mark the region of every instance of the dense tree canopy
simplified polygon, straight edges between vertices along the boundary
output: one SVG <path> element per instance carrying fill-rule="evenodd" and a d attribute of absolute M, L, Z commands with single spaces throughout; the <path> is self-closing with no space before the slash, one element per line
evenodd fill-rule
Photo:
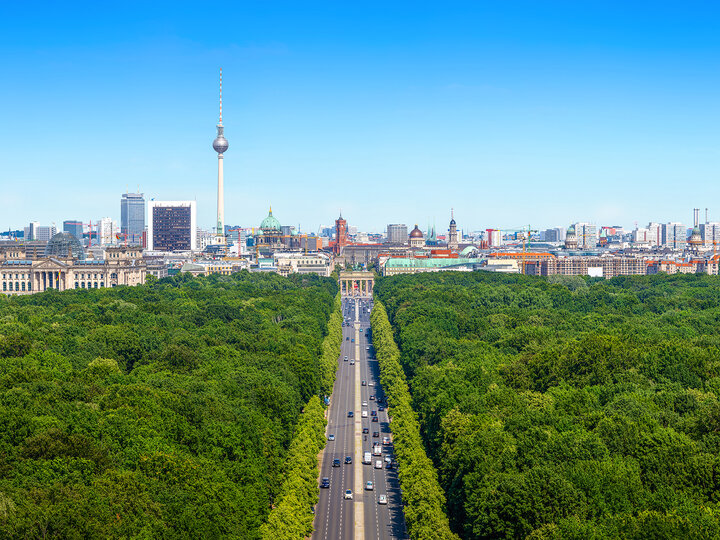
<path fill-rule="evenodd" d="M 709 275 L 620 277 L 605 281 L 560 277 L 549 279 L 479 273 L 444 273 L 386 278 L 376 283 L 375 292 L 386 306 L 401 353 L 400 360 L 410 386 L 413 408 L 418 415 L 424 444 L 439 473 L 453 529 L 466 538 L 720 538 L 720 400 L 720 280 Z"/>
<path fill-rule="evenodd" d="M 290 278 L 245 273 L 197 279 L 184 275 L 139 287 L 45 293 L 8 299 L 0 296 L 0 538 L 257 538 L 284 479 L 285 460 L 304 405 L 317 420 L 318 394 L 331 383 L 333 374 L 323 360 L 323 343 L 337 290 L 334 280 L 312 276 Z M 302 429 L 317 430 L 303 421 Z"/>

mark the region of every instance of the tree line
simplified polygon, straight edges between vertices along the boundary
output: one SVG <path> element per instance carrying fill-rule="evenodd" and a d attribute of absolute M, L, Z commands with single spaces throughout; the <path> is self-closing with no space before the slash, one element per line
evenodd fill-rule
<path fill-rule="evenodd" d="M 325 428 L 326 424 L 325 409 L 317 396 L 313 396 L 306 405 L 301 415 L 287 455 L 283 483 L 267 522 L 261 528 L 261 540 L 301 540 L 311 535 L 313 531 L 314 508 L 319 499 L 318 470 L 318 456 L 326 444 Z M 334 309 L 328 322 L 328 333 L 322 342 L 321 371 L 321 390 L 328 395 L 332 390 L 338 363 L 342 341 L 342 322 L 341 299 L 339 294 L 335 298 Z"/>
<path fill-rule="evenodd" d="M 411 538 L 420 540 L 441 539 L 451 540 L 457 538 L 450 530 L 448 519 L 445 510 L 445 495 L 438 481 L 438 475 L 423 447 L 417 417 L 411 406 L 411 397 L 402 367 L 399 361 L 400 353 L 395 343 L 392 330 L 382 303 L 375 301 L 371 316 L 371 324 L 374 346 L 380 369 L 380 379 L 387 397 L 395 452 L 398 463 L 398 475 L 401 488 L 406 524 Z"/>
<path fill-rule="evenodd" d="M 401 371 L 409 382 L 412 409 L 418 416 L 423 447 L 434 464 L 447 500 L 451 528 L 463 538 L 720 538 L 720 399 L 720 279 L 698 275 L 617 277 L 608 281 L 558 276 L 551 279 L 482 273 L 449 273 L 381 278 L 374 292 L 385 305 L 400 352 Z"/>
<path fill-rule="evenodd" d="M 293 441 L 302 434 L 312 440 L 324 425 L 317 397 L 332 383 L 325 356 L 329 320 L 336 307 L 337 284 L 331 279 L 312 276 L 283 276 L 245 273 L 195 278 L 185 274 L 140 286 L 92 290 L 51 291 L 26 297 L 0 298 L 0 538 L 261 538 L 260 528 L 283 493 L 289 452 L 297 451 Z"/>

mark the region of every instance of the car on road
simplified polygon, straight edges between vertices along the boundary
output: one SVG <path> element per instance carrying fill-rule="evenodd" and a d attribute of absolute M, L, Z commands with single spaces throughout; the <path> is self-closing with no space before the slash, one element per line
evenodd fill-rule
<path fill-rule="evenodd" d="M 367 407 L 367 401 L 362 401 L 362 405 L 363 407 Z"/>
<path fill-rule="evenodd" d="M 346 341 L 347 341 L 351 338 L 348 337 L 346 337 Z"/>
<path fill-rule="evenodd" d="M 354 343 L 355 341 L 355 340 L 353 337 L 351 340 L 351 343 Z"/>
<path fill-rule="evenodd" d="M 379 432 L 375 431 L 374 433 L 373 431 L 373 437 L 375 438 L 379 437 Z"/>
<path fill-rule="evenodd" d="M 352 464 L 352 457 L 350 456 L 346 456 L 345 459 L 345 464 Z"/>
<path fill-rule="evenodd" d="M 391 463 L 392 461 L 391 457 L 387 455 L 384 458 L 385 462 L 387 463 Z"/>
<path fill-rule="evenodd" d="M 370 382 L 369 385 L 370 386 L 375 386 L 375 383 L 374 382 Z"/>
<path fill-rule="evenodd" d="M 384 407 L 383 406 L 379 406 L 378 409 L 378 411 L 382 411 L 380 412 L 384 411 Z"/>
<path fill-rule="evenodd" d="M 371 400 L 375 400 L 376 399 L 374 395 L 372 395 L 368 398 Z"/>
<path fill-rule="evenodd" d="M 372 481 L 367 481 L 365 487 L 366 490 L 374 490 L 374 485 Z"/>
<path fill-rule="evenodd" d="M 352 366 L 356 365 L 355 364 L 355 360 L 353 359 L 351 360 L 350 360 L 349 364 Z"/>
<path fill-rule="evenodd" d="M 320 487 L 323 488 L 329 488 L 330 486 L 330 482 L 328 477 L 323 477 L 321 481 L 321 483 Z"/>
<path fill-rule="evenodd" d="M 382 444 L 385 445 L 389 445 L 390 443 L 390 438 L 386 436 L 384 436 L 382 440 Z"/>
<path fill-rule="evenodd" d="M 367 418 L 368 416 L 367 410 L 363 410 L 362 413 L 362 418 Z M 374 420 L 376 417 L 373 418 L 373 419 Z"/>
<path fill-rule="evenodd" d="M 350 417 L 353 417 L 354 415 L 353 411 L 348 411 L 348 415 L 346 416 Z"/>
<path fill-rule="evenodd" d="M 370 349 L 370 347 L 368 346 L 366 346 L 366 350 L 369 351 Z"/>
<path fill-rule="evenodd" d="M 344 357 L 344 361 L 347 361 L 348 360 L 348 356 L 346 354 Z"/>
<path fill-rule="evenodd" d="M 367 385 L 367 381 L 366 380 L 362 380 L 361 385 L 361 386 L 365 386 Z"/>
<path fill-rule="evenodd" d="M 333 462 L 332 466 L 335 467 L 340 467 L 341 465 L 340 460 L 339 458 L 335 458 L 334 460 L 333 458 Z"/>
<path fill-rule="evenodd" d="M 376 460 L 375 463 L 374 468 L 377 469 L 382 469 L 383 466 L 383 462 L 380 460 Z"/>
<path fill-rule="evenodd" d="M 365 434 L 369 433 L 369 428 L 363 428 L 362 430 L 363 434 Z"/>
<path fill-rule="evenodd" d="M 391 470 L 396 468 L 396 467 L 393 462 L 390 462 L 386 464 L 386 469 Z"/>
<path fill-rule="evenodd" d="M 351 490 L 350 489 L 346 489 L 344 493 L 344 499 L 353 499 L 353 494 Z"/>
<path fill-rule="evenodd" d="M 387 505 L 387 497 L 385 494 L 381 494 L 378 498 L 378 504 L 383 505 Z"/>
<path fill-rule="evenodd" d="M 378 422 L 378 418 L 379 417 L 376 416 L 372 417 L 372 422 Z"/>
<path fill-rule="evenodd" d="M 329 434 L 328 437 L 328 441 L 335 441 L 335 435 L 333 434 Z"/>
<path fill-rule="evenodd" d="M 377 411 L 375 410 L 371 410 L 371 416 L 377 416 Z"/>

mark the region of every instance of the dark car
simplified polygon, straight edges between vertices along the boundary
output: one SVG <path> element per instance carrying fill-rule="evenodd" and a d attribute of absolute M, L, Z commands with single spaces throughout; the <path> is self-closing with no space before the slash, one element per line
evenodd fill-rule
<path fill-rule="evenodd" d="M 375 417 L 372 417 L 372 422 L 377 422 L 379 421 L 377 416 L 373 416 Z"/>
<path fill-rule="evenodd" d="M 352 464 L 352 457 L 350 456 L 346 456 L 345 459 L 345 464 Z"/>
<path fill-rule="evenodd" d="M 371 395 L 369 399 L 371 400 L 375 400 L 375 396 L 373 395 Z"/>
<path fill-rule="evenodd" d="M 349 340 L 351 338 L 347 337 L 346 336 L 346 340 Z"/>
<path fill-rule="evenodd" d="M 362 432 L 365 434 L 369 433 L 369 429 L 368 428 L 364 428 L 363 427 Z"/>
<path fill-rule="evenodd" d="M 396 467 L 394 463 L 392 462 L 386 464 L 386 469 L 395 469 Z"/>
<path fill-rule="evenodd" d="M 371 410 L 371 416 L 377 416 L 377 411 L 375 410 Z"/>
<path fill-rule="evenodd" d="M 379 437 L 379 432 L 375 431 L 374 433 L 373 431 L 373 437 L 375 438 Z"/>
<path fill-rule="evenodd" d="M 362 380 L 361 385 L 361 386 L 365 386 L 367 385 L 367 381 L 366 380 Z"/>
<path fill-rule="evenodd" d="M 379 406 L 378 409 L 378 411 L 382 411 L 380 412 L 384 411 L 384 407 L 383 406 Z"/>
<path fill-rule="evenodd" d="M 333 458 L 333 467 L 340 467 L 341 463 L 339 458 L 335 458 L 334 460 Z"/>
<path fill-rule="evenodd" d="M 348 417 L 352 417 L 354 416 L 354 412 L 352 411 L 348 411 Z"/>
<path fill-rule="evenodd" d="M 329 478 L 323 476 L 320 487 L 323 488 L 328 488 L 330 487 L 330 483 Z"/>

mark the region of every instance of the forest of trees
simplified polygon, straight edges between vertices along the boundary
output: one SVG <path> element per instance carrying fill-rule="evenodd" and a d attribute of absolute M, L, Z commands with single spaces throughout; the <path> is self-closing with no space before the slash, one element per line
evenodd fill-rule
<path fill-rule="evenodd" d="M 184 274 L 140 287 L 56 292 L 0 299 L 0 538 L 260 538 L 260 530 L 287 479 L 286 463 L 295 433 L 322 433 L 324 419 L 318 396 L 331 387 L 334 372 L 326 360 L 328 321 L 336 306 L 337 285 L 332 279 L 307 276 L 290 278 L 245 273 L 196 279 Z"/>
<path fill-rule="evenodd" d="M 375 292 L 387 309 L 419 422 L 424 445 L 439 474 L 452 527 L 462 538 L 719 538 L 720 532 L 720 282 L 717 277 L 696 275 L 619 277 L 608 281 L 556 276 L 549 279 L 481 273 L 448 273 L 383 278 L 376 283 Z"/>

